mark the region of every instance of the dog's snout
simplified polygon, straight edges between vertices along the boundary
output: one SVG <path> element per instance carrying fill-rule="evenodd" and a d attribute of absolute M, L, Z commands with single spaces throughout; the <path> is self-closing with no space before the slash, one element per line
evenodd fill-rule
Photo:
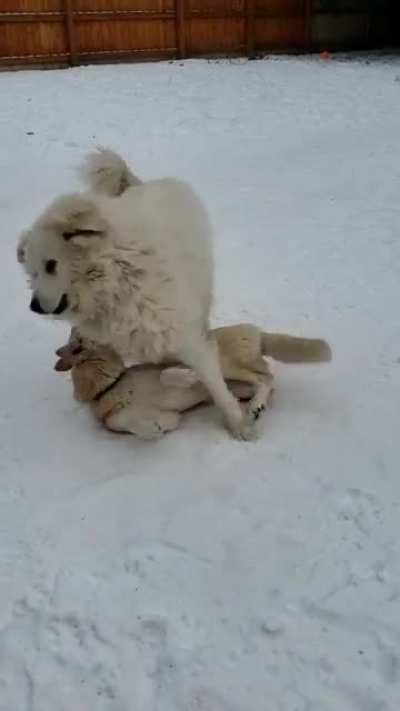
<path fill-rule="evenodd" d="M 41 306 L 39 301 L 36 296 L 33 296 L 30 304 L 30 308 L 34 313 L 41 314 L 41 315 L 45 313 L 42 307 Z"/>
<path fill-rule="evenodd" d="M 69 304 L 69 302 L 67 294 L 63 294 L 58 305 L 54 311 L 53 310 L 53 315 L 60 315 L 68 308 Z"/>

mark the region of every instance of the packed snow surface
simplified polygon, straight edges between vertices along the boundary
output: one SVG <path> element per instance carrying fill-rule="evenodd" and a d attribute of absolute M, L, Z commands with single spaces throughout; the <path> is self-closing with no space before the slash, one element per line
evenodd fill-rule
<path fill-rule="evenodd" d="M 399 421 L 400 399 L 400 60 L 373 57 L 322 62 L 317 58 L 148 64 L 0 74 L 1 167 L 0 392 L 0 711 L 397 711 L 400 707 L 400 444 Z M 54 349 L 65 341 L 68 329 L 30 314 L 28 289 L 15 257 L 16 237 L 55 195 L 79 187 L 74 167 L 97 143 L 119 150 L 144 178 L 174 175 L 191 181 L 207 203 L 214 223 L 217 279 L 215 324 L 250 321 L 269 329 L 328 338 L 335 353 L 331 366 L 276 366 L 276 398 L 257 444 L 232 441 L 212 408 L 189 414 L 178 432 L 155 444 L 104 432 L 85 408 L 74 403 L 69 379 L 53 372 Z"/>

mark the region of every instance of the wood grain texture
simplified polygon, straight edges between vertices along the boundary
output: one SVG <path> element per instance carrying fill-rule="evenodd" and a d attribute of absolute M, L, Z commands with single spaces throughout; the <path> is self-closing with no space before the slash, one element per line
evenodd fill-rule
<path fill-rule="evenodd" d="M 303 51 L 323 47 L 328 49 L 385 43 L 385 38 L 391 45 L 400 43 L 400 32 L 393 29 L 399 23 L 388 21 L 388 13 L 371 15 L 365 8 L 364 0 L 351 0 L 355 5 L 349 13 L 349 0 L 339 5 L 341 10 L 327 12 L 321 0 L 0 0 L 0 66 L 24 63 L 75 63 L 91 61 L 110 61 L 114 59 L 147 59 L 163 57 L 179 57 L 246 54 L 251 57 L 258 53 L 273 51 Z"/>
<path fill-rule="evenodd" d="M 74 17 L 74 0 L 65 0 L 65 14 L 66 30 L 68 42 L 68 46 L 70 59 L 70 63 L 74 66 L 77 62 L 77 42 Z"/>
<path fill-rule="evenodd" d="M 185 22 L 186 5 L 185 0 L 176 0 L 176 4 L 175 8 L 176 12 L 176 17 L 175 15 L 176 23 L 175 25 L 176 29 L 176 45 L 178 49 L 178 57 L 181 59 L 185 58 L 187 50 L 186 45 L 186 20 Z"/>

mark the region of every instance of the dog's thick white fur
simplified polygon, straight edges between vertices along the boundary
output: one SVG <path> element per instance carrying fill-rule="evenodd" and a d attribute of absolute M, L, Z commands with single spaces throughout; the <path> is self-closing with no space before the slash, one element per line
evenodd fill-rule
<path fill-rule="evenodd" d="M 86 173 L 92 193 L 66 196 L 56 200 L 21 238 L 18 249 L 18 260 L 24 264 L 30 278 L 33 294 L 31 310 L 68 319 L 83 336 L 102 344 L 110 344 L 127 366 L 137 363 L 158 363 L 176 359 L 192 368 L 224 414 L 231 431 L 239 438 L 249 439 L 254 435 L 253 419 L 250 413 L 243 414 L 238 402 L 229 391 L 223 378 L 215 345 L 208 335 L 213 286 L 213 265 L 210 222 L 202 203 L 188 185 L 173 179 L 157 180 L 143 183 L 131 173 L 122 158 L 108 150 L 89 160 Z"/>
<path fill-rule="evenodd" d="M 163 369 L 159 366 L 136 366 L 125 371 L 121 358 L 111 349 L 81 338 L 73 328 L 68 344 L 57 350 L 58 359 L 55 368 L 59 371 L 71 370 L 75 399 L 90 404 L 96 416 L 105 427 L 114 431 L 129 432 L 145 439 L 154 439 L 178 427 L 182 413 L 209 400 L 209 394 L 199 381 L 194 372 L 178 366 Z M 271 398 L 273 386 L 273 378 L 266 356 L 286 362 L 321 362 L 330 360 L 331 354 L 328 344 L 321 340 L 297 338 L 285 335 L 264 333 L 251 323 L 219 328 L 213 332 L 216 340 L 222 371 L 236 397 L 251 400 L 248 407 L 255 421 L 260 420 Z"/>

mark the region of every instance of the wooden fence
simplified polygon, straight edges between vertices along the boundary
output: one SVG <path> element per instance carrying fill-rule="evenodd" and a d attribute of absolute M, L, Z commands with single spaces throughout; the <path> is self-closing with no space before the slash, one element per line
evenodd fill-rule
<path fill-rule="evenodd" d="M 131 59 L 146 59 L 224 55 L 254 55 L 269 51 L 307 51 L 324 47 L 331 49 L 342 47 L 364 47 L 397 42 L 398 20 L 396 6 L 400 0 L 0 0 L 0 66 L 37 64 L 42 65 L 61 65 Z"/>

